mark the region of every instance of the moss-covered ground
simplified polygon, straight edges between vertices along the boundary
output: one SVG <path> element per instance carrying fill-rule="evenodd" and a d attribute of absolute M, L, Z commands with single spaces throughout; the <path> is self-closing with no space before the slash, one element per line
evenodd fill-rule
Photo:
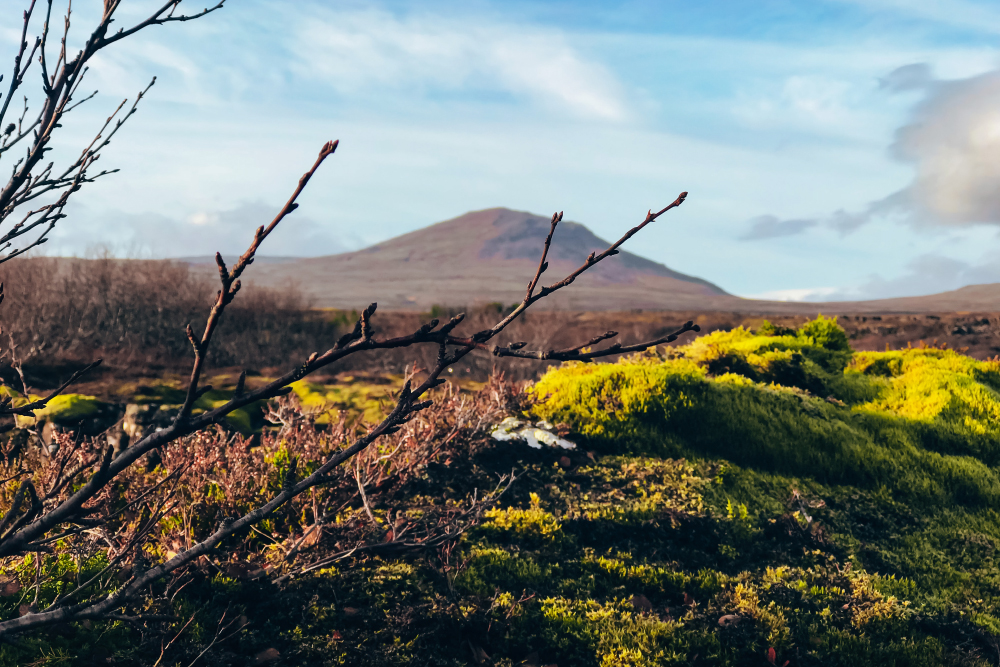
<path fill-rule="evenodd" d="M 210 571 L 192 581 L 172 602 L 177 618 L 195 618 L 158 664 L 187 665 L 210 644 L 220 617 L 239 618 L 246 628 L 213 645 L 201 660 L 228 666 L 268 662 L 292 665 L 534 665 L 586 666 L 707 665 L 995 665 L 1000 657 L 1000 512 L 1000 362 L 974 360 L 952 351 L 932 348 L 854 353 L 836 322 L 821 318 L 794 330 L 770 326 L 713 333 L 663 355 L 653 351 L 612 364 L 569 364 L 551 371 L 529 389 L 534 417 L 568 425 L 579 450 L 532 450 L 516 442 L 491 442 L 471 455 L 438 460 L 374 508 L 380 520 L 391 507 L 463 500 L 514 468 L 519 478 L 483 522 L 450 549 L 418 552 L 397 558 L 358 557 L 281 584 L 232 578 Z M 158 635 L 120 623 L 78 625 L 0 646 L 6 664 L 153 664 L 183 622 Z M 25 598 L 23 593 L 0 597 L 0 614 L 10 618 Z M 334 398 L 367 411 L 367 398 L 344 390 Z M 303 386 L 304 399 L 331 389 Z"/>

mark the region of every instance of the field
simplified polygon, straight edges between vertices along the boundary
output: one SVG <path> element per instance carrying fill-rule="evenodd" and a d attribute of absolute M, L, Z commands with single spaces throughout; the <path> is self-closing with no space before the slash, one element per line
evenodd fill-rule
<path fill-rule="evenodd" d="M 85 622 L 18 639 L 0 647 L 6 664 L 117 664 L 214 664 L 487 665 L 988 665 L 1000 658 L 996 552 L 999 545 L 1000 364 L 928 345 L 881 352 L 853 350 L 844 327 L 824 318 L 798 324 L 758 321 L 754 328 L 721 329 L 688 342 L 605 364 L 564 364 L 526 387 L 498 379 L 466 380 L 437 391 L 438 406 L 359 464 L 368 500 L 359 498 L 353 470 L 227 547 L 233 555 L 207 560 L 152 590 L 143 613 L 177 620 Z M 284 427 L 243 438 L 220 431 L 170 445 L 159 462 L 133 474 L 162 480 L 183 467 L 179 494 L 191 510 L 162 519 L 143 557 L 155 562 L 275 487 L 293 456 L 305 469 L 360 424 L 353 418 L 378 415 L 381 398 L 399 386 L 399 375 L 339 376 L 300 386 L 272 417 Z M 107 563 L 99 554 L 82 561 L 61 551 L 8 566 L 0 609 L 9 618 L 23 605 L 43 606 Z M 490 436 L 505 417 L 547 422 L 576 448 L 541 447 Z M 915 320 L 874 324 L 848 320 L 848 330 L 907 325 Z M 443 530 L 462 534 L 457 541 L 432 542 Z"/>

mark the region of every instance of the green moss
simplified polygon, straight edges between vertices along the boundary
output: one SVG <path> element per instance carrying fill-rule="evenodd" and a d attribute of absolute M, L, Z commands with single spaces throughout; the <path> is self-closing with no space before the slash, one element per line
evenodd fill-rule
<path fill-rule="evenodd" d="M 604 452 L 635 452 L 705 461 L 726 461 L 714 484 L 704 487 L 706 504 L 731 521 L 731 542 L 718 546 L 720 556 L 740 563 L 756 557 L 754 542 L 784 522 L 810 536 L 821 535 L 846 553 L 858 567 L 883 574 L 869 578 L 872 589 L 886 596 L 916 601 L 926 612 L 944 613 L 960 604 L 985 629 L 1000 598 L 1000 579 L 993 570 L 1000 541 L 1000 516 L 993 508 L 1000 497 L 998 418 L 1000 414 L 1000 363 L 976 361 L 949 350 L 924 349 L 854 353 L 842 359 L 844 342 L 828 319 L 805 325 L 794 335 L 757 335 L 743 329 L 705 336 L 666 359 L 646 355 L 607 365 L 567 365 L 549 372 L 531 391 L 541 400 L 535 412 L 552 421 L 567 421 L 586 436 L 586 444 Z M 775 364 L 790 359 L 789 350 L 802 355 L 805 381 L 775 382 Z M 828 640 L 842 651 L 883 651 L 886 646 L 853 644 L 835 634 Z M 836 388 L 842 400 L 830 402 L 807 388 L 815 379 L 825 392 Z M 935 654 L 933 643 L 896 646 L 903 656 L 920 645 Z M 743 527 L 736 507 L 747 507 Z"/>
<path fill-rule="evenodd" d="M 488 510 L 485 515 L 487 522 L 482 525 L 482 530 L 493 539 L 501 541 L 516 540 L 538 546 L 555 544 L 562 540 L 563 536 L 559 522 L 553 515 L 540 508 L 539 495 L 532 493 L 530 506 L 526 509 L 517 508 L 495 509 Z"/>
<path fill-rule="evenodd" d="M 304 410 L 318 416 L 315 423 L 326 424 L 337 420 L 344 410 L 351 417 L 361 416 L 368 422 L 376 422 L 382 419 L 387 411 L 388 401 L 393 385 L 358 382 L 327 384 L 314 383 L 303 380 L 290 385 Z"/>
<path fill-rule="evenodd" d="M 683 357 L 661 361 L 644 357 L 613 364 L 564 366 L 546 374 L 531 391 L 544 401 L 535 409 L 543 419 L 568 422 L 588 437 L 590 444 L 606 452 L 642 452 L 664 456 L 716 457 L 775 473 L 809 476 L 827 484 L 853 484 L 870 489 L 884 486 L 914 502 L 988 505 L 1000 499 L 1000 477 L 992 467 L 1000 457 L 1000 395 L 984 381 L 996 375 L 996 363 L 971 360 L 948 350 L 913 350 L 891 353 L 859 353 L 851 361 L 821 354 L 843 354 L 819 345 L 820 341 L 837 349 L 843 342 L 829 332 L 830 320 L 821 320 L 822 327 L 805 326 L 795 338 L 760 336 L 741 329 L 707 335 L 682 349 Z M 804 356 L 802 381 L 786 384 L 758 379 L 782 374 L 775 369 L 793 349 Z M 831 403 L 813 395 L 806 387 L 837 388 L 848 401 Z M 729 359 L 727 372 L 714 376 L 712 370 L 719 359 Z"/>
<path fill-rule="evenodd" d="M 107 404 L 94 397 L 80 394 L 60 394 L 49 401 L 43 409 L 35 411 L 36 419 L 41 420 L 50 420 L 61 425 L 70 425 L 75 424 L 84 419 L 98 415 Z"/>

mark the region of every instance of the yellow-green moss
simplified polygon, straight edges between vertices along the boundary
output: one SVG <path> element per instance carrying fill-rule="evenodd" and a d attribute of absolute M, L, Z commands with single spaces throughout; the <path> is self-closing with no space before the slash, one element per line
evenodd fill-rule
<path fill-rule="evenodd" d="M 989 504 L 1000 500 L 1000 477 L 992 466 L 1000 460 L 1000 398 L 992 383 L 1000 384 L 997 362 L 979 362 L 950 351 L 919 349 L 839 357 L 843 340 L 832 332 L 831 319 L 806 324 L 795 336 L 764 336 L 743 329 L 707 335 L 680 349 L 678 356 L 661 360 L 646 355 L 612 364 L 566 365 L 549 371 L 530 391 L 541 401 L 535 411 L 550 421 L 567 421 L 588 438 L 591 445 L 608 452 L 642 452 L 670 456 L 714 456 L 765 470 L 794 474 L 816 474 L 823 482 L 858 484 L 869 488 L 883 485 L 913 499 Z M 793 364 L 789 354 L 799 354 L 802 358 Z"/>
<path fill-rule="evenodd" d="M 488 510 L 485 515 L 488 521 L 483 524 L 482 531 L 496 539 L 502 539 L 507 536 L 538 545 L 551 544 L 563 539 L 559 523 L 554 516 L 541 508 L 539 495 L 532 493 L 530 507 L 523 509 L 517 508 L 495 509 Z"/>
<path fill-rule="evenodd" d="M 305 411 L 315 414 L 317 424 L 326 424 L 339 418 L 341 411 L 347 411 L 350 416 L 361 416 L 367 421 L 376 422 L 383 418 L 386 412 L 387 400 L 391 391 L 395 387 L 391 385 L 356 382 L 332 384 L 320 384 L 301 380 L 290 385 Z"/>
<path fill-rule="evenodd" d="M 44 408 L 34 411 L 36 420 L 49 420 L 58 424 L 74 424 L 84 419 L 97 415 L 106 404 L 95 397 L 81 394 L 60 394 L 50 400 Z M 31 396 L 31 400 L 35 400 L 42 397 Z"/>

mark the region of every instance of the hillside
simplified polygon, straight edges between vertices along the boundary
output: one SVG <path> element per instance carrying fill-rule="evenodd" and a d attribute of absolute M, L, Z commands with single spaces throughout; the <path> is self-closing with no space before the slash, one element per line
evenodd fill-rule
<path fill-rule="evenodd" d="M 313 258 L 259 257 L 247 277 L 252 283 L 280 289 L 292 283 L 302 290 L 312 306 L 320 308 L 358 309 L 375 300 L 383 310 L 429 311 L 432 306 L 466 307 L 489 303 L 514 304 L 523 298 L 525 285 L 534 273 L 550 221 L 545 217 L 501 207 L 472 212 L 411 232 L 358 251 Z M 862 301 L 809 303 L 755 300 L 736 297 L 706 279 L 690 276 L 624 250 L 577 279 L 572 287 L 538 304 L 535 308 L 583 311 L 630 310 L 687 310 L 766 314 L 811 315 L 818 313 L 913 313 L 997 310 L 1000 305 L 1000 285 L 976 285 L 934 295 Z M 610 244 L 581 224 L 566 221 L 560 225 L 553 240 L 546 277 L 553 282 L 580 266 L 590 252 L 603 250 Z M 215 274 L 214 260 L 208 256 L 178 258 L 199 272 Z"/>
<path fill-rule="evenodd" d="M 549 218 L 502 208 L 472 212 L 389 240 L 359 251 L 295 261 L 263 261 L 252 268 L 251 280 L 270 287 L 295 282 L 316 307 L 355 308 L 376 300 L 382 309 L 428 311 L 432 305 L 466 306 L 490 302 L 515 303 L 523 299 L 526 283 L 534 273 L 549 224 Z M 680 273 L 624 250 L 619 255 L 604 262 L 575 282 L 572 289 L 553 296 L 540 306 L 570 310 L 727 308 L 740 300 L 707 281 Z M 562 222 L 554 236 L 546 278 L 557 280 L 581 265 L 591 251 L 600 251 L 610 245 L 579 223 Z M 208 258 L 187 260 L 193 265 L 214 271 L 214 264 Z"/>

